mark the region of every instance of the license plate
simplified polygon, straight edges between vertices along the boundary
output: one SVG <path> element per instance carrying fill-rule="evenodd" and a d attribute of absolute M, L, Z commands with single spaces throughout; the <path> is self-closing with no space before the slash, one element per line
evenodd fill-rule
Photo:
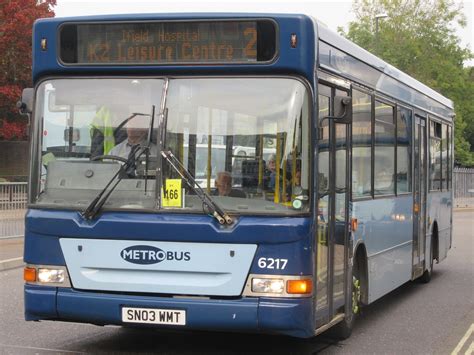
<path fill-rule="evenodd" d="M 122 322 L 132 323 L 153 324 L 176 325 L 182 326 L 186 325 L 186 311 L 182 310 L 158 309 L 138 308 L 122 307 Z"/>

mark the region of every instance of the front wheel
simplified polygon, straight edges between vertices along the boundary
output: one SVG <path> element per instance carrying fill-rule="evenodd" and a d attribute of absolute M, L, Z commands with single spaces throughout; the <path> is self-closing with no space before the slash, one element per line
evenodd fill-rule
<path fill-rule="evenodd" d="M 429 269 L 425 270 L 423 274 L 419 279 L 420 282 L 423 283 L 429 283 L 431 280 L 432 275 L 433 271 L 434 262 L 433 253 L 433 239 L 431 242 L 430 251 L 430 255 L 429 259 L 430 261 L 430 265 Z"/>
<path fill-rule="evenodd" d="M 356 263 L 353 268 L 351 305 L 349 314 L 346 314 L 344 319 L 334 327 L 334 331 L 332 332 L 336 338 L 343 340 L 349 338 L 352 332 L 357 317 L 360 313 L 361 303 L 361 286 L 359 272 L 358 263 Z"/>

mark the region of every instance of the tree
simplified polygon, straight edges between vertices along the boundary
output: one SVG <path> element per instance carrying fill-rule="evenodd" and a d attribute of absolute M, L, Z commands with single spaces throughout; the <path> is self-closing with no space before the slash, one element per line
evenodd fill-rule
<path fill-rule="evenodd" d="M 474 165 L 474 145 L 474 110 L 473 104 L 474 90 L 472 68 L 464 68 L 463 63 L 474 56 L 469 49 L 461 48 L 460 41 L 455 32 L 454 25 L 465 26 L 466 21 L 462 11 L 462 4 L 456 4 L 454 0 L 354 0 L 353 9 L 356 15 L 356 20 L 350 23 L 346 32 L 340 27 L 339 32 L 344 36 L 430 87 L 453 100 L 456 113 L 455 126 L 455 160 L 462 165 L 470 166 Z M 376 15 L 386 13 L 389 17 L 376 19 Z M 472 132 L 469 140 L 466 139 L 468 132 Z"/>
<path fill-rule="evenodd" d="M 462 108 L 464 111 L 462 115 L 465 119 L 466 124 L 465 137 L 471 147 L 471 151 L 474 147 L 474 67 L 465 68 L 467 79 L 468 77 L 467 83 L 466 96 L 463 102 Z"/>
<path fill-rule="evenodd" d="M 31 79 L 32 27 L 35 20 L 44 17 L 54 17 L 52 7 L 56 4 L 56 0 L 3 0 L 0 4 L 0 118 L 0 139 L 26 139 L 26 120 L 18 114 L 16 103 L 20 97 L 23 88 L 32 86 Z"/>

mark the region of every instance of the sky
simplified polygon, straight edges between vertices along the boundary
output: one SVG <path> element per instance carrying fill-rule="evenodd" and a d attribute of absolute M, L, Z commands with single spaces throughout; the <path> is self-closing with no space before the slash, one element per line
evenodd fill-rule
<path fill-rule="evenodd" d="M 255 12 L 278 13 L 302 13 L 314 16 L 336 32 L 339 25 L 347 29 L 347 24 L 356 18 L 352 10 L 352 0 L 337 0 L 333 1 L 323 0 L 302 1 L 294 0 L 250 0 L 230 1 L 225 0 L 217 1 L 189 1 L 176 0 L 172 1 L 166 0 L 86 0 L 58 0 L 55 9 L 56 17 L 91 15 L 108 14 L 139 13 L 193 12 Z M 473 25 L 474 9 L 474 0 L 458 0 L 463 3 L 464 11 L 467 21 L 467 26 L 463 29 L 457 27 L 457 33 L 461 40 L 461 45 L 474 51 L 474 29 Z M 474 66 L 474 59 L 464 65 Z"/>

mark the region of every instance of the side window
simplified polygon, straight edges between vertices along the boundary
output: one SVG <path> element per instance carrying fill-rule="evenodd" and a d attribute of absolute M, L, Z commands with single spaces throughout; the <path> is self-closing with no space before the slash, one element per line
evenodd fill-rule
<path fill-rule="evenodd" d="M 441 190 L 441 135 L 442 128 L 441 124 L 430 120 L 430 186 L 430 190 L 435 191 Z"/>
<path fill-rule="evenodd" d="M 411 143 L 412 139 L 412 114 L 410 110 L 403 108 L 398 108 L 397 113 L 397 173 L 396 177 L 397 181 L 397 194 L 404 193 L 412 191 L 411 181 L 412 167 L 411 159 L 412 149 Z"/>
<path fill-rule="evenodd" d="M 448 126 L 444 124 L 442 124 L 441 155 L 441 186 L 442 190 L 447 190 L 448 188 L 448 145 L 448 131 L 447 133 Z"/>
<path fill-rule="evenodd" d="M 364 197 L 371 196 L 371 188 L 372 174 L 371 165 L 372 143 L 371 132 L 372 134 L 372 122 L 371 118 L 372 114 L 371 97 L 372 96 L 354 89 L 352 93 L 353 101 L 352 146 L 352 190 L 353 198 Z"/>
<path fill-rule="evenodd" d="M 375 130 L 374 167 L 374 195 L 378 195 L 395 194 L 395 131 L 394 108 L 395 107 L 376 100 L 375 103 Z"/>
<path fill-rule="evenodd" d="M 321 123 L 320 131 L 321 129 L 321 137 L 319 143 L 319 186 L 318 190 L 321 195 L 325 195 L 329 188 L 329 123 L 328 119 L 321 121 L 321 119 L 329 115 L 330 98 L 326 96 L 320 94 L 318 97 L 319 105 L 319 120 Z"/>
<path fill-rule="evenodd" d="M 453 142 L 454 144 L 452 133 L 452 129 L 449 125 L 447 128 L 448 132 L 447 134 L 448 140 L 448 178 L 449 176 L 448 185 L 448 190 L 452 190 L 452 176 L 453 156 L 454 151 L 453 148 Z"/>

